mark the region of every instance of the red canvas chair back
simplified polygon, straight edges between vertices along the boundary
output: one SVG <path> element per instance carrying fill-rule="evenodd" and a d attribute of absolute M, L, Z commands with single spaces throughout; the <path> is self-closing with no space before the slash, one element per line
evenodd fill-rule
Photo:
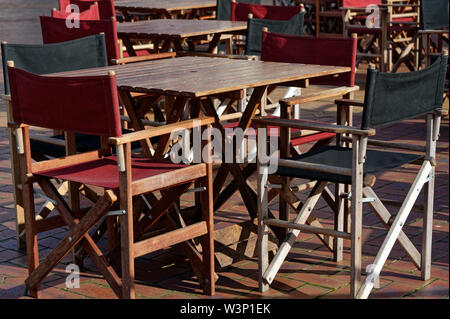
<path fill-rule="evenodd" d="M 264 61 L 326 65 L 351 67 L 352 72 L 340 74 L 337 76 L 322 77 L 310 80 L 311 84 L 333 85 L 340 86 L 354 86 L 355 74 L 356 54 L 357 40 L 352 38 L 334 38 L 299 36 L 286 35 L 277 33 L 263 32 L 261 58 Z"/>
<path fill-rule="evenodd" d="M 89 7 L 89 9 L 82 11 L 80 11 L 78 19 L 82 20 L 99 20 L 100 18 L 99 13 L 99 9 L 97 4 L 94 4 Z M 66 18 L 73 13 L 71 11 L 67 12 L 65 8 L 60 10 L 52 10 L 52 17 L 55 18 Z"/>
<path fill-rule="evenodd" d="M 342 0 L 342 7 L 349 8 L 364 8 L 372 4 L 377 5 L 381 5 L 383 1 L 381 0 Z"/>
<path fill-rule="evenodd" d="M 8 67 L 8 71 L 14 122 L 40 127 L 108 137 L 120 137 L 122 133 L 121 128 L 119 105 L 115 75 L 76 77 L 52 77 L 36 75 L 17 68 Z"/>
<path fill-rule="evenodd" d="M 97 2 L 99 7 L 100 19 L 111 19 L 111 17 L 116 17 L 115 12 L 114 1 L 112 0 L 70 0 L 71 3 L 79 6 L 81 11 L 85 10 L 91 5 L 95 3 L 93 2 Z"/>
<path fill-rule="evenodd" d="M 236 2 L 232 2 L 231 7 L 231 21 L 247 21 L 248 17 L 248 14 L 252 13 L 254 18 L 260 19 L 275 20 L 281 20 L 285 21 L 290 19 L 301 11 L 301 6 L 280 6 L 262 5 L 246 3 Z"/>
<path fill-rule="evenodd" d="M 80 26 L 79 28 L 68 28 L 66 25 L 66 20 L 64 19 L 41 16 L 40 18 L 42 34 L 44 44 L 63 42 L 80 38 L 101 33 L 104 33 L 105 37 L 106 47 L 108 59 L 120 59 L 116 26 L 116 19 L 91 21 L 93 20 L 79 20 Z"/>
<path fill-rule="evenodd" d="M 116 17 L 115 13 L 114 0 L 59 0 L 60 10 L 64 12 L 67 5 L 72 4 L 78 5 L 80 9 L 80 12 L 87 10 L 92 5 L 96 2 L 98 2 L 100 19 L 109 19 L 112 17 Z"/>

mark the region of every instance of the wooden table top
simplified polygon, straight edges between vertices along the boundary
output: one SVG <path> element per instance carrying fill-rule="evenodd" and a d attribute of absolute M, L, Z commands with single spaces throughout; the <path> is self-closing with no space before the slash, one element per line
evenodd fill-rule
<path fill-rule="evenodd" d="M 97 68 L 64 72 L 55 74 L 51 76 L 77 76 L 106 75 L 109 70 L 115 71 L 118 88 L 132 91 L 177 96 L 184 96 L 192 98 L 230 92 L 238 90 L 313 78 L 320 76 L 349 72 L 350 67 L 342 67 L 298 64 L 241 60 L 221 58 L 199 57 L 178 57 L 180 58 L 157 60 Z"/>
<path fill-rule="evenodd" d="M 216 7 L 216 0 L 115 0 L 115 7 L 118 8 L 139 9 L 162 10 L 168 11 L 187 10 L 208 8 L 212 8 Z"/>
<path fill-rule="evenodd" d="M 148 20 L 133 22 L 117 23 L 117 30 L 118 34 L 138 34 L 150 36 L 174 36 L 182 38 L 207 35 L 209 34 L 242 31 L 246 30 L 247 26 L 246 22 L 221 21 L 219 20 L 197 20 L 175 19 L 158 19 L 154 20 Z"/>

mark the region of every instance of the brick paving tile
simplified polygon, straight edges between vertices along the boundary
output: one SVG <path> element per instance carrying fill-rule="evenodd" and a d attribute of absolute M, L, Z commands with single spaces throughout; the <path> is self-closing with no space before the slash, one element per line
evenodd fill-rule
<path fill-rule="evenodd" d="M 419 298 L 448 298 L 449 296 L 449 281 L 440 280 L 436 280 L 431 283 L 420 289 L 412 294 L 412 296 Z"/>
<path fill-rule="evenodd" d="M 332 289 L 321 287 L 316 286 L 314 285 L 306 284 L 288 293 L 283 294 L 280 298 L 287 299 L 308 299 L 317 298 L 326 294 L 333 290 Z"/>

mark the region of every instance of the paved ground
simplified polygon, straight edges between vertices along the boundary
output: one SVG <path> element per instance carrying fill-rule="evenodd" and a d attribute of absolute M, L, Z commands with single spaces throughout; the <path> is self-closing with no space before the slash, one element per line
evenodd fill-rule
<path fill-rule="evenodd" d="M 349 241 L 345 242 L 344 260 L 339 263 L 333 262 L 331 254 L 314 235 L 301 234 L 287 260 L 269 291 L 265 293 L 259 293 L 257 287 L 257 259 L 249 258 L 217 270 L 218 276 L 216 298 L 349 298 Z M 395 246 L 381 274 L 380 288 L 373 291 L 370 298 L 449 298 L 449 199 L 448 172 L 449 146 L 448 141 L 449 121 L 447 116 L 441 122 L 441 137 L 438 144 L 438 164 L 436 172 L 436 197 L 433 230 L 433 247 L 431 280 L 420 281 L 420 273 L 408 259 L 400 248 Z M 27 274 L 25 253 L 17 249 L 15 238 L 15 213 L 13 207 L 8 138 L 5 123 L 5 105 L 0 105 L 0 195 L 0 298 L 24 298 L 24 280 Z M 136 262 L 137 294 L 138 298 L 204 298 L 188 262 L 177 248 L 172 248 L 142 257 Z M 66 265 L 72 261 L 68 255 L 63 261 L 43 282 L 43 298 L 116 298 L 102 277 L 97 274 L 91 262 L 87 260 L 81 274 L 81 288 L 66 289 Z M 377 176 L 375 190 L 382 198 L 401 199 L 408 190 L 416 171 L 414 166 L 408 166 Z M 365 205 L 364 209 L 363 250 L 363 269 L 372 262 L 387 232 L 374 214 Z M 378 131 L 377 137 L 413 144 L 423 144 L 424 136 L 423 118 L 405 122 L 402 126 L 391 126 Z M 216 228 L 242 221 L 245 217 L 245 208 L 239 196 L 235 195 L 215 216 Z M 422 226 L 422 215 L 420 211 L 413 211 L 403 229 L 420 251 Z M 334 108 L 329 100 L 323 103 L 306 106 L 301 116 L 312 119 L 333 119 Z M 60 229 L 39 234 L 40 254 L 44 257 L 65 235 L 65 229 Z M 9 41 L 25 42 L 29 41 L 39 42 L 39 36 L 31 36 L 29 32 L 19 33 L 21 26 L 4 31 L 3 27 L 6 16 L 0 18 L 0 39 L 5 39 L 5 33 Z M 324 202 L 319 202 L 318 216 L 325 226 L 333 223 L 333 215 Z M 42 1 L 43 5 L 34 9 L 33 13 L 46 13 L 55 1 Z M 36 20 L 30 20 L 22 27 L 35 34 Z M 364 71 L 360 69 L 357 77 L 358 83 L 363 87 Z M 192 197 L 186 196 L 181 204 L 192 204 Z M 389 207 L 390 212 L 396 214 L 396 207 Z M 0 8 L 8 2 L 0 0 Z M 17 1 L 18 6 L 28 1 Z M 25 40 L 21 41 L 21 34 L 25 34 Z M 362 91 L 357 94 L 359 98 L 363 96 Z"/>

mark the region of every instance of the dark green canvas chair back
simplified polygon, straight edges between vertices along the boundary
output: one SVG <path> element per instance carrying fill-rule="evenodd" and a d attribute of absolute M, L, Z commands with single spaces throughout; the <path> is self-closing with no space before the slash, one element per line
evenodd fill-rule
<path fill-rule="evenodd" d="M 216 15 L 216 19 L 219 20 L 231 20 L 231 0 L 217 0 Z M 254 4 L 261 4 L 262 0 L 239 0 L 238 2 Z"/>
<path fill-rule="evenodd" d="M 423 115 L 437 109 L 442 108 L 444 88 L 448 55 L 442 55 L 435 60 L 433 64 L 423 70 L 406 73 L 382 73 L 377 70 L 369 69 L 367 74 L 364 107 L 362 122 L 362 129 L 372 128 L 401 121 Z"/>
<path fill-rule="evenodd" d="M 106 52 L 105 39 L 103 34 L 99 34 L 69 41 L 51 44 L 37 45 L 15 44 L 2 43 L 1 45 L 5 90 L 5 94 L 9 94 L 9 89 L 7 69 L 7 61 L 14 61 L 15 67 L 37 74 L 43 74 L 68 71 L 73 70 L 97 67 L 107 66 L 108 62 Z"/>
<path fill-rule="evenodd" d="M 246 45 L 246 55 L 261 55 L 262 35 L 263 27 L 267 27 L 269 32 L 279 33 L 289 35 L 294 35 L 299 36 L 303 34 L 304 24 L 304 20 L 305 12 L 301 12 L 294 16 L 289 20 L 285 21 L 278 20 L 256 19 L 249 19 L 247 22 Z"/>
<path fill-rule="evenodd" d="M 448 0 L 423 0 L 420 2 L 421 8 L 421 21 L 423 30 L 440 30 L 445 29 L 449 27 L 449 4 Z"/>

